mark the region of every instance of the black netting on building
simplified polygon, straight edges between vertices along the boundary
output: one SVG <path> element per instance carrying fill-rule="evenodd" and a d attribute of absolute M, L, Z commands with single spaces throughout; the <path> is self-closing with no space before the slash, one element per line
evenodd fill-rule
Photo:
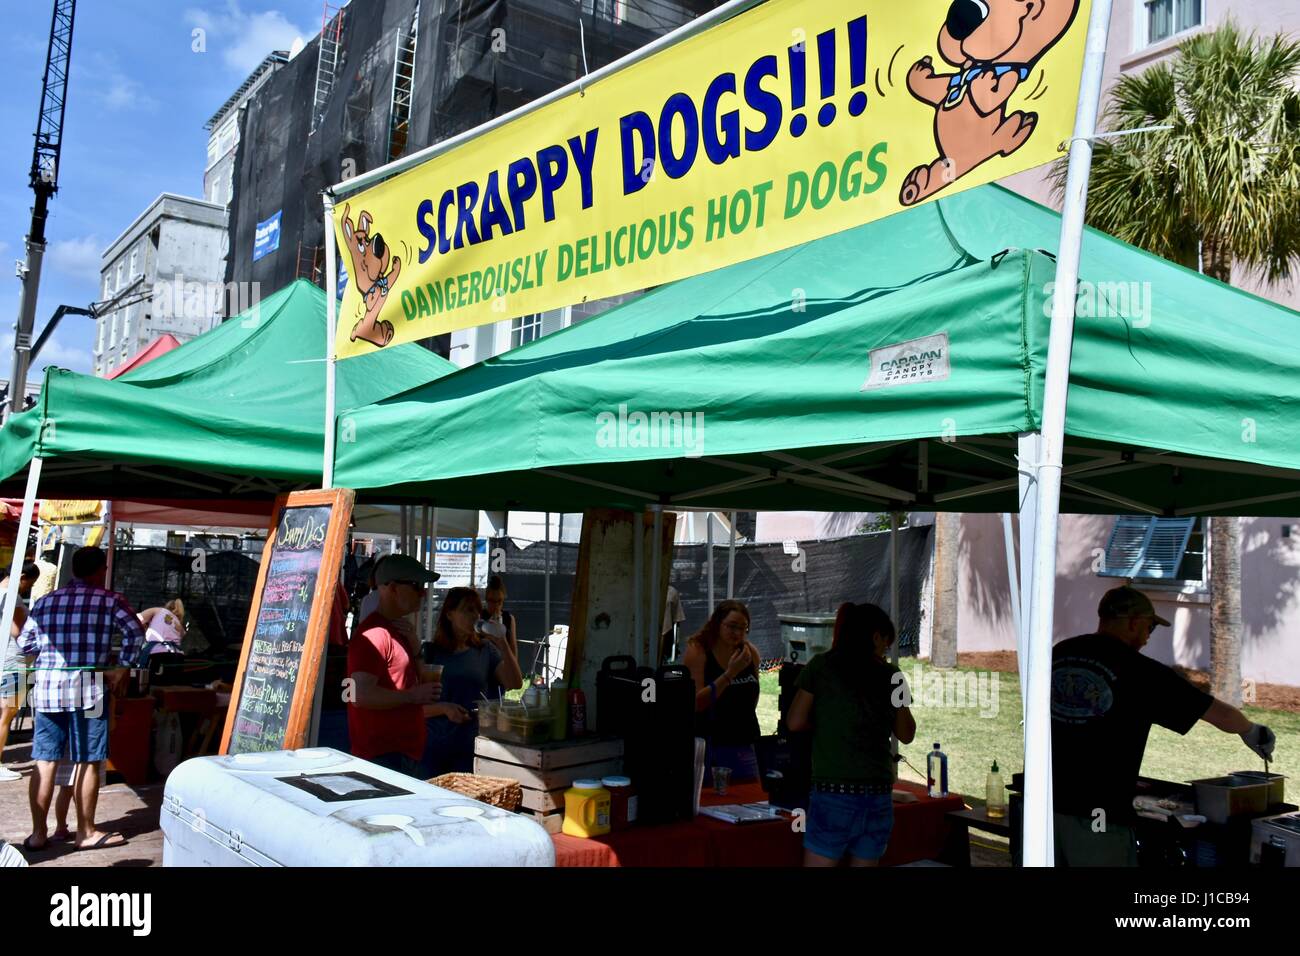
<path fill-rule="evenodd" d="M 135 611 L 162 605 L 167 601 L 179 597 L 184 604 L 190 625 L 197 627 L 210 646 L 208 654 L 217 657 L 237 655 L 243 640 L 260 562 L 255 557 L 236 551 L 206 551 L 200 564 L 190 549 L 136 548 L 119 548 L 114 551 L 113 588 L 125 595 Z"/>
<path fill-rule="evenodd" d="M 782 544 L 737 545 L 735 568 L 735 595 L 749 606 L 752 618 L 750 637 L 765 660 L 781 658 L 784 654 L 779 617 L 783 614 L 833 614 L 841 602 L 870 602 L 889 608 L 889 535 L 877 534 L 801 543 L 802 556 L 786 554 Z M 507 608 L 516 616 L 521 662 L 526 671 L 531 665 L 536 642 L 544 633 L 545 547 L 538 543 L 522 549 L 510 539 L 492 540 L 491 549 L 504 549 L 504 580 L 508 594 Z M 922 623 L 921 596 L 930 561 L 931 527 L 925 526 L 899 531 L 900 613 L 894 617 L 899 633 L 900 655 L 916 655 Z M 678 632 L 684 638 L 702 627 L 710 612 L 708 601 L 707 544 L 675 546 L 670 583 L 678 590 L 686 617 Z M 577 544 L 551 544 L 551 624 L 568 624 L 578 552 Z M 715 602 L 726 597 L 728 554 L 725 544 L 714 544 Z"/>
<path fill-rule="evenodd" d="M 321 190 L 345 177 L 377 168 L 396 155 L 406 155 L 504 114 L 582 76 L 584 45 L 587 71 L 594 71 L 720 4 L 720 0 L 477 0 L 353 0 L 343 11 L 333 85 L 319 108 L 316 95 L 321 46 L 319 35 L 263 85 L 244 110 L 230 213 L 226 282 L 256 283 L 263 298 L 301 276 L 324 284 Z M 409 125 L 393 139 L 393 88 L 402 51 L 410 42 L 413 23 L 416 33 Z M 281 213 L 279 248 L 254 263 L 252 256 L 256 226 Z"/>

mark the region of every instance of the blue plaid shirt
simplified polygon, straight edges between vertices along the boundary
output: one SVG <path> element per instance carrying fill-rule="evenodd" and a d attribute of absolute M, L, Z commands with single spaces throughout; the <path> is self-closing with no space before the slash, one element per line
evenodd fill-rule
<path fill-rule="evenodd" d="M 35 603 L 18 638 L 20 652 L 36 657 L 33 668 L 35 675 L 31 696 L 33 709 L 43 712 L 86 710 L 96 714 L 101 711 L 104 695 L 102 672 L 110 667 L 113 631 L 121 632 L 122 642 L 118 658 L 121 666 L 129 666 L 145 641 L 144 628 L 122 594 L 75 581 L 55 591 Z"/>

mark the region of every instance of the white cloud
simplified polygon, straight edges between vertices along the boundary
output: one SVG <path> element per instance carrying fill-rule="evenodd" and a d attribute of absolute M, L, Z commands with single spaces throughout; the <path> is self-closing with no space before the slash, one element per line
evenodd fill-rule
<path fill-rule="evenodd" d="M 97 236 L 92 235 L 70 240 L 56 240 L 50 244 L 46 257 L 47 262 L 50 267 L 70 277 L 90 281 L 97 286 L 101 265 L 103 245 Z"/>
<path fill-rule="evenodd" d="M 289 50 L 296 41 L 302 41 L 304 31 L 292 24 L 283 13 L 273 10 L 260 13 L 245 13 L 237 0 L 227 0 L 224 10 L 214 12 L 199 8 L 191 8 L 186 11 L 186 19 L 192 26 L 205 30 L 208 52 L 220 51 L 224 61 L 231 69 L 243 74 L 250 73 L 267 55 L 276 50 Z"/>
<path fill-rule="evenodd" d="M 158 105 L 158 101 L 146 92 L 142 84 L 125 73 L 115 57 L 94 51 L 84 63 L 74 61 L 74 84 L 86 88 L 101 107 L 112 112 L 132 110 L 154 110 Z"/>
<path fill-rule="evenodd" d="M 44 367 L 49 365 L 81 372 L 90 372 L 93 367 L 93 355 L 88 345 L 80 347 L 69 345 L 62 339 L 62 331 L 53 335 L 44 345 L 36 360 L 43 372 Z M 78 337 L 88 338 L 90 336 L 83 335 Z"/>

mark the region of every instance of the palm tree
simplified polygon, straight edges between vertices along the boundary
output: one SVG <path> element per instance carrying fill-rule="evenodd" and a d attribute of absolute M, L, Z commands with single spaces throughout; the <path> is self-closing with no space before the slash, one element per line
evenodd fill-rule
<path fill-rule="evenodd" d="M 1089 194 L 1088 223 L 1120 239 L 1230 283 L 1234 263 L 1272 282 L 1289 280 L 1300 268 L 1300 43 L 1280 35 L 1261 39 L 1229 22 L 1212 32 L 1204 32 L 1185 41 L 1171 60 L 1119 79 L 1112 91 L 1104 122 L 1110 132 L 1165 125 L 1171 129 L 1097 141 Z M 1240 704 L 1240 526 L 1237 518 L 1218 517 L 1210 520 L 1212 691 L 1221 699 Z M 1058 195 L 1064 194 L 1065 163 L 1051 171 Z"/>

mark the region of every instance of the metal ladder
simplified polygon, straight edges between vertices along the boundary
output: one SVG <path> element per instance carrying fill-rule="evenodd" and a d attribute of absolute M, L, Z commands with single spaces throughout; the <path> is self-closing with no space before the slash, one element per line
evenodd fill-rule
<path fill-rule="evenodd" d="M 335 81 L 343 22 L 343 7 L 324 2 L 322 13 L 322 25 L 318 55 L 318 64 L 314 95 L 310 132 L 314 133 L 323 118 L 324 111 Z"/>
<path fill-rule="evenodd" d="M 408 32 L 397 34 L 391 100 L 389 139 L 387 154 L 389 162 L 399 158 L 405 150 L 409 135 L 415 72 L 415 62 L 418 34 L 419 5 L 417 1 Z"/>

